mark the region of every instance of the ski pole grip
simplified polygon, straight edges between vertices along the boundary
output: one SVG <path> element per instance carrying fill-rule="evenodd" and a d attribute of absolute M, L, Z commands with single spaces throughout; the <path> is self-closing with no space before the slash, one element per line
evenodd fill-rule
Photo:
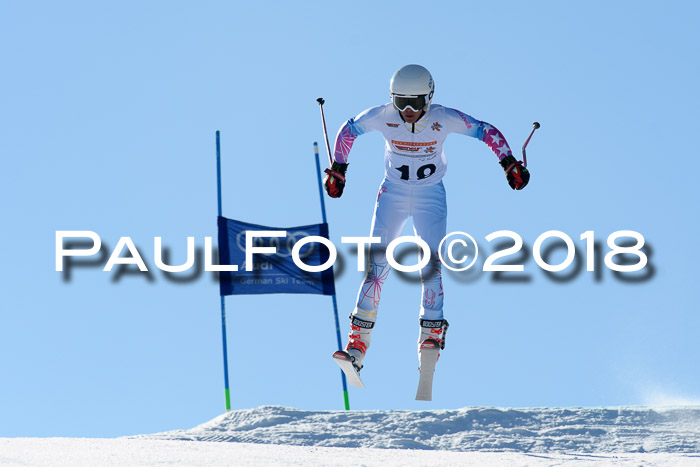
<path fill-rule="evenodd" d="M 328 174 L 329 176 L 334 177 L 340 180 L 341 180 L 344 184 L 346 180 L 344 175 L 339 172 L 336 171 L 329 168 L 324 169 L 324 173 Z"/>

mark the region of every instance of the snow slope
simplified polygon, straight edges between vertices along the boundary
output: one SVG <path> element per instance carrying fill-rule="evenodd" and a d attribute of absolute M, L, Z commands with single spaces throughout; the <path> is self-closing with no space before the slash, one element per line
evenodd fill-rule
<path fill-rule="evenodd" d="M 700 407 L 674 408 L 619 408 L 521 409 L 467 408 L 456 410 L 414 411 L 307 411 L 275 406 L 229 412 L 192 429 L 114 439 L 36 438 L 0 438 L 0 466 L 9 465 L 109 466 L 132 465 L 372 465 L 497 466 L 504 465 L 616 465 L 633 466 L 700 465 Z"/>
<path fill-rule="evenodd" d="M 240 443 L 200 442 L 136 439 L 17 438 L 13 439 L 0 439 L 0 466 L 64 466 L 68 467 L 91 466 L 152 466 L 156 465 L 237 466 L 265 466 L 269 465 L 306 466 L 318 465 L 329 466 L 447 466 L 605 466 L 614 465 L 634 467 L 675 466 L 696 466 L 700 464 L 700 455 L 659 453 L 585 454 L 539 454 L 511 452 L 463 452 L 362 448 L 333 448 Z"/>
<path fill-rule="evenodd" d="M 0 466 L 63 466 L 68 467 L 91 466 L 152 466 L 156 465 L 219 466 L 265 466 L 269 465 L 302 466 L 320 465 L 325 466 L 434 466 L 438 467 L 455 466 L 605 466 L 614 465 L 634 467 L 675 466 L 696 466 L 700 464 L 700 455 L 659 453 L 601 454 L 539 454 L 511 452 L 462 452 L 361 448 L 333 448 L 240 443 L 198 442 L 140 439 L 124 439 L 26 438 L 8 439 L 0 439 Z"/>
<path fill-rule="evenodd" d="M 140 436 L 146 439 L 240 442 L 305 446 L 370 448 L 431 449 L 455 451 L 504 451 L 534 453 L 564 452 L 569 453 L 618 453 L 623 452 L 700 453 L 700 408 L 580 408 L 560 409 L 552 408 L 530 409 L 467 408 L 456 410 L 409 411 L 307 411 L 275 406 L 265 406 L 255 409 L 232 411 L 192 429 Z"/>

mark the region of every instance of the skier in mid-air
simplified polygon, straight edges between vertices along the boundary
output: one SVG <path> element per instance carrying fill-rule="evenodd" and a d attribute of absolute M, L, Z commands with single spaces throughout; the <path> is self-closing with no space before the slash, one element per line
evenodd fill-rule
<path fill-rule="evenodd" d="M 385 139 L 385 176 L 380 186 L 371 227 L 371 236 L 381 238 L 381 243 L 370 246 L 369 267 L 358 294 L 357 303 L 351 314 L 351 331 L 345 352 L 358 373 L 362 367 L 376 319 L 381 290 L 390 270 L 385 253 L 386 246 L 400 235 L 408 218 L 412 217 L 415 234 L 427 243 L 431 251 L 431 261 L 421 270 L 422 296 L 420 310 L 419 359 L 421 349 L 429 339 L 440 348 L 444 348 L 443 338 L 447 323 L 443 315 L 443 294 L 441 268 L 437 253 L 440 242 L 446 235 L 446 197 L 442 179 L 446 172 L 447 162 L 442 145 L 449 133 L 458 133 L 482 140 L 495 154 L 506 173 L 508 183 L 515 191 L 526 187 L 530 177 L 528 170 L 516 161 L 504 137 L 499 130 L 458 110 L 431 103 L 435 88 L 433 78 L 427 69 L 419 65 L 405 65 L 395 72 L 390 83 L 391 102 L 367 109 L 341 126 L 335 141 L 332 167 L 327 170 L 324 185 L 328 195 L 336 199 L 343 194 L 349 154 L 356 137 L 372 131 L 380 131 Z"/>

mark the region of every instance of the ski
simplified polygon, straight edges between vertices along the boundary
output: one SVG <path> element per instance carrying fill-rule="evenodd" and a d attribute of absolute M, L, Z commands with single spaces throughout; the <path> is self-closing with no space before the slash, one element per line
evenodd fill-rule
<path fill-rule="evenodd" d="M 432 401 L 432 391 L 433 379 L 435 368 L 438 358 L 440 348 L 438 342 L 432 339 L 428 339 L 420 344 L 420 376 L 415 400 Z"/>
<path fill-rule="evenodd" d="M 352 363 L 352 358 L 346 351 L 336 351 L 333 355 L 333 359 L 340 367 L 347 379 L 348 384 L 356 387 L 365 388 L 365 387 L 360 377 L 359 373 Z"/>

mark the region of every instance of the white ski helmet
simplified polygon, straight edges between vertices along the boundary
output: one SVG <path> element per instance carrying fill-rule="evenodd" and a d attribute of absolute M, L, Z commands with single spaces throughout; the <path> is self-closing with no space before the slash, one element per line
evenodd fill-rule
<path fill-rule="evenodd" d="M 434 92 L 434 81 L 429 71 L 421 65 L 411 64 L 402 67 L 395 72 L 391 79 L 390 86 L 390 95 L 394 105 L 397 110 L 402 111 L 409 107 L 416 111 L 427 110 L 431 102 Z"/>

